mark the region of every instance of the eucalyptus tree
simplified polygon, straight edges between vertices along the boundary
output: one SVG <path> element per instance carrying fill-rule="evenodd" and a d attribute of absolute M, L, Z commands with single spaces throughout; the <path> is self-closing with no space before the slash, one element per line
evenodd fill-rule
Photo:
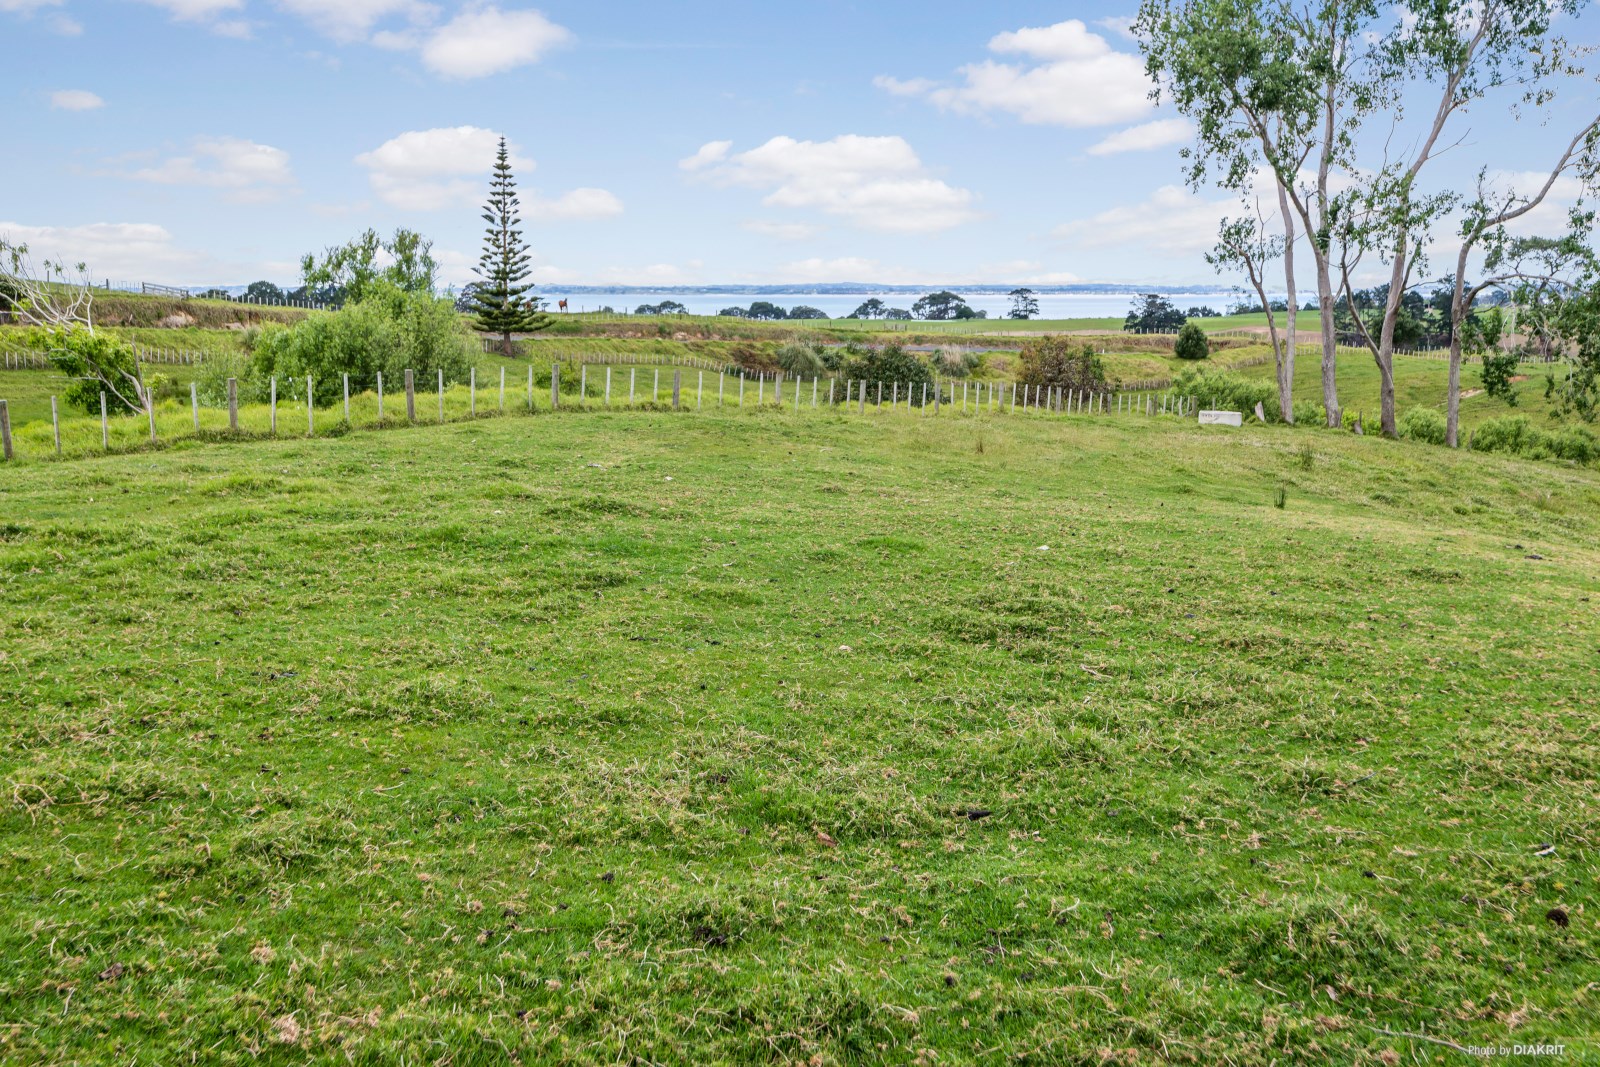
<path fill-rule="evenodd" d="M 1206 255 L 1207 262 L 1218 271 L 1244 271 L 1267 314 L 1270 341 L 1273 348 L 1281 417 L 1288 423 L 1293 424 L 1293 349 L 1294 295 L 1291 291 L 1287 307 L 1290 333 L 1286 345 L 1280 341 L 1276 313 L 1269 295 L 1267 273 L 1272 262 L 1293 253 L 1284 236 L 1270 233 L 1258 201 L 1254 217 L 1226 218 L 1220 223 L 1217 242 L 1213 251 Z"/>
<path fill-rule="evenodd" d="M 1427 249 L 1438 226 L 1454 212 L 1465 211 L 1453 285 L 1459 306 L 1452 305 L 1452 335 L 1458 335 L 1472 304 L 1465 298 L 1468 259 L 1485 240 L 1542 203 L 1593 134 L 1595 120 L 1588 120 L 1537 191 L 1496 195 L 1485 178 L 1488 165 L 1497 162 L 1504 150 L 1496 139 L 1483 145 L 1495 158 L 1483 162 L 1476 198 L 1445 183 L 1429 190 L 1421 181 L 1429 165 L 1467 146 L 1466 118 L 1475 106 L 1500 97 L 1517 114 L 1545 111 L 1563 83 L 1582 76 L 1581 55 L 1555 29 L 1557 16 L 1575 16 L 1588 6 L 1587 0 L 1476 0 L 1469 4 L 1429 0 L 1402 0 L 1385 6 L 1369 69 L 1373 79 L 1397 92 L 1389 126 L 1371 129 L 1346 222 L 1346 244 L 1377 253 L 1390 269 L 1389 285 L 1376 338 L 1363 333 L 1380 373 L 1382 432 L 1397 435 L 1393 363 L 1396 330 L 1404 297 L 1425 267 Z M 1449 400 L 1452 413 L 1458 408 L 1460 343 L 1452 342 L 1453 372 Z M 1398 101 L 1431 100 L 1431 109 L 1421 108 L 1419 128 L 1408 129 L 1406 109 Z M 1410 143 L 1409 151 L 1391 155 L 1392 145 Z"/>
<path fill-rule="evenodd" d="M 1210 182 L 1239 191 L 1251 188 L 1263 175 L 1276 187 L 1286 234 L 1285 274 L 1291 310 L 1297 308 L 1293 251 L 1297 228 L 1306 234 L 1315 269 L 1321 324 L 1323 404 L 1330 427 L 1343 421 L 1337 391 L 1337 337 L 1334 324 L 1335 280 L 1333 241 L 1344 202 L 1336 187 L 1341 175 L 1355 169 L 1357 135 L 1368 116 L 1391 101 L 1389 86 L 1370 61 L 1371 36 L 1380 19 L 1377 0 L 1143 0 L 1135 27 L 1158 98 L 1167 98 L 1196 125 L 1195 143 L 1184 151 L 1188 182 L 1195 188 Z M 1294 310 L 1290 311 L 1289 338 L 1295 338 Z M 1292 375 L 1292 348 L 1285 357 Z"/>

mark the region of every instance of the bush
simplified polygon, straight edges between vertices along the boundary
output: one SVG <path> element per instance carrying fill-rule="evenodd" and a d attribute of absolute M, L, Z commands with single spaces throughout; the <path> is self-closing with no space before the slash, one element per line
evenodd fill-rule
<path fill-rule="evenodd" d="M 1093 345 L 1057 336 L 1047 336 L 1027 341 L 1023 346 L 1018 361 L 1017 381 L 1019 385 L 1040 388 L 1099 392 L 1107 389 L 1103 364 Z"/>
<path fill-rule="evenodd" d="M 934 376 L 929 366 L 898 343 L 885 346 L 857 349 L 845 359 L 838 373 L 847 381 L 864 381 L 869 383 L 869 389 L 880 382 L 885 388 L 886 395 L 896 382 L 912 386 L 933 382 Z M 920 398 L 914 388 L 911 395 L 920 403 Z"/>
<path fill-rule="evenodd" d="M 1415 407 L 1406 412 L 1399 422 L 1399 429 L 1402 437 L 1434 445 L 1444 445 L 1447 439 L 1447 421 L 1444 415 L 1434 409 L 1425 407 Z"/>
<path fill-rule="evenodd" d="M 937 349 L 931 360 L 934 371 L 947 377 L 965 378 L 977 371 L 983 365 L 983 357 L 979 354 L 955 345 L 947 345 Z"/>
<path fill-rule="evenodd" d="M 1322 405 L 1310 400 L 1294 401 L 1293 410 L 1296 425 L 1303 426 L 1318 426 L 1324 424 L 1326 420 L 1326 412 Z"/>
<path fill-rule="evenodd" d="M 1207 373 L 1204 369 L 1191 367 L 1183 370 L 1174 380 L 1169 391 L 1178 395 L 1193 397 L 1201 409 L 1235 411 L 1243 414 L 1252 413 L 1257 404 L 1261 405 L 1269 421 L 1281 419 L 1274 383 L 1265 380 L 1245 378 L 1231 372 Z"/>
<path fill-rule="evenodd" d="M 53 366 L 71 380 L 61 394 L 66 403 L 91 414 L 99 414 L 101 392 L 106 394 L 108 410 L 115 413 L 143 410 L 138 404 L 138 363 L 136 354 L 130 346 L 102 332 L 96 333 L 78 326 L 41 331 L 43 346 Z"/>
<path fill-rule="evenodd" d="M 1549 432 L 1535 427 L 1527 415 L 1513 415 L 1484 422 L 1472 434 L 1469 445 L 1474 451 L 1511 453 L 1535 460 L 1557 458 L 1581 464 L 1591 463 L 1600 458 L 1600 437 L 1584 426 L 1565 426 Z"/>
<path fill-rule="evenodd" d="M 808 378 L 820 376 L 825 369 L 823 357 L 817 346 L 794 340 L 779 347 L 775 356 L 778 366 L 789 376 L 795 378 Z"/>
<path fill-rule="evenodd" d="M 419 381 L 430 380 L 442 369 L 448 381 L 463 381 L 472 365 L 475 341 L 450 301 L 437 299 L 429 294 L 404 291 L 386 283 L 376 283 L 365 298 L 333 313 L 308 318 L 290 329 L 266 327 L 251 343 L 250 374 L 255 395 L 264 395 L 268 378 L 279 378 L 279 396 L 296 397 L 308 376 L 321 385 L 324 396 L 333 396 L 332 384 L 348 373 L 352 392 L 373 390 L 378 372 L 397 385 L 407 368 L 414 371 Z"/>
<path fill-rule="evenodd" d="M 1180 359 L 1195 361 L 1208 359 L 1210 354 L 1210 342 L 1203 330 L 1196 323 L 1190 322 L 1185 324 L 1180 331 L 1175 346 L 1175 356 Z"/>

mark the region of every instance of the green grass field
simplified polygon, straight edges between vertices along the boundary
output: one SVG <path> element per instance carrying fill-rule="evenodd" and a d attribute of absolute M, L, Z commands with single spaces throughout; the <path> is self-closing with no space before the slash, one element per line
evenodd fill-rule
<path fill-rule="evenodd" d="M 0 469 L 0 781 L 0 1059 L 8 1063 L 1326 1063 L 1465 1062 L 1448 1046 L 1565 1043 L 1568 1063 L 1599 1058 L 1600 761 L 1600 473 L 1333 433 L 1272 428 L 1208 432 L 1175 420 L 927 418 L 743 411 L 724 415 L 639 412 L 487 419 L 326 439 L 227 443 Z"/>

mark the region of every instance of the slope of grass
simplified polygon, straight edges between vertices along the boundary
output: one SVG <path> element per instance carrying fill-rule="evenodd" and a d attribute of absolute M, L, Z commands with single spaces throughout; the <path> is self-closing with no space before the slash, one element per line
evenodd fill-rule
<path fill-rule="evenodd" d="M 1596 474 L 1336 434 L 1267 428 L 1213 433 L 1165 420 L 930 419 L 743 412 L 713 417 L 640 412 L 494 419 L 313 441 L 258 441 L 0 470 L 0 885 L 0 1058 L 9 1063 L 786 1062 L 1294 1063 L 1457 1062 L 1442 1045 L 1563 1042 L 1580 1063 L 1600 1054 L 1596 633 L 1600 631 L 1600 480 Z"/>

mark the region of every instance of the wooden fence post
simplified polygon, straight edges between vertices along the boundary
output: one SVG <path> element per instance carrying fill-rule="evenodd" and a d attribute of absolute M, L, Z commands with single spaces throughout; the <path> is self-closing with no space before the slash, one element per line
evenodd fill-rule
<path fill-rule="evenodd" d="M 630 367 L 629 398 L 629 405 L 631 406 L 635 403 L 636 395 L 636 387 L 637 367 Z"/>
<path fill-rule="evenodd" d="M 474 367 L 469 369 L 469 415 L 475 418 L 476 382 L 476 369 Z"/>
<path fill-rule="evenodd" d="M 587 387 L 586 383 L 587 375 L 587 362 L 580 363 L 580 386 L 578 404 L 580 408 L 585 406 L 587 394 Z"/>
<path fill-rule="evenodd" d="M 239 429 L 238 418 L 238 402 L 237 379 L 230 377 L 227 381 L 227 399 L 229 415 L 230 432 L 237 433 Z"/>
<path fill-rule="evenodd" d="M 612 367 L 608 365 L 606 369 L 604 396 L 604 406 L 609 408 L 611 404 L 612 380 Z"/>
<path fill-rule="evenodd" d="M 530 414 L 534 409 L 534 371 L 531 362 L 528 369 L 527 396 L 528 407 Z"/>
<path fill-rule="evenodd" d="M 408 421 L 414 423 L 416 419 L 414 378 L 413 369 L 405 369 L 404 380 Z"/>
<path fill-rule="evenodd" d="M 11 461 L 14 457 L 8 401 L 0 400 L 0 449 L 3 453 L 4 460 Z"/>
<path fill-rule="evenodd" d="M 438 397 L 439 419 L 440 424 L 443 424 L 445 420 L 444 403 L 444 375 L 443 370 L 441 367 L 437 373 L 437 387 Z"/>
<path fill-rule="evenodd" d="M 349 377 L 348 373 L 343 373 L 343 408 L 344 420 L 347 424 L 350 420 L 349 395 Z"/>
<path fill-rule="evenodd" d="M 724 397 L 725 371 L 719 371 L 718 388 L 718 408 L 724 406 Z"/>
<path fill-rule="evenodd" d="M 499 404 L 499 410 L 503 414 L 505 410 L 506 376 L 506 370 L 503 365 L 500 369 Z"/>
<path fill-rule="evenodd" d="M 270 382 L 270 431 L 275 437 L 277 425 L 277 396 L 276 379 L 274 375 Z"/>
<path fill-rule="evenodd" d="M 146 388 L 144 392 L 144 402 L 149 424 L 150 438 L 152 444 L 157 443 L 157 434 L 154 410 L 154 402 L 153 389 Z"/>
<path fill-rule="evenodd" d="M 380 423 L 383 421 L 384 392 L 382 371 L 378 371 L 376 375 L 377 405 L 378 419 Z"/>
<path fill-rule="evenodd" d="M 191 402 L 193 417 L 193 422 L 196 433 L 200 430 L 200 422 L 196 383 L 191 382 Z"/>
<path fill-rule="evenodd" d="M 697 391 L 697 400 L 696 409 L 698 411 L 703 409 L 704 386 L 704 371 L 703 369 L 698 372 Z"/>
<path fill-rule="evenodd" d="M 552 369 L 552 411 L 558 410 L 559 404 L 560 363 L 555 363 Z"/>
<path fill-rule="evenodd" d="M 103 449 L 109 451 L 109 429 L 107 403 L 107 396 L 103 390 L 100 394 L 100 406 L 101 416 Z"/>
<path fill-rule="evenodd" d="M 55 451 L 59 459 L 62 452 L 59 421 L 57 397 L 51 396 L 51 409 Z"/>
<path fill-rule="evenodd" d="M 672 393 L 674 410 L 679 410 L 681 407 L 681 371 L 675 368 L 673 376 L 673 384 Z"/>
<path fill-rule="evenodd" d="M 660 371 L 657 367 L 654 372 L 651 402 L 653 404 L 658 403 L 660 390 L 659 385 Z"/>
<path fill-rule="evenodd" d="M 314 404 L 313 381 L 312 377 L 308 375 L 306 383 L 307 389 L 308 438 L 314 436 Z"/>
<path fill-rule="evenodd" d="M 812 406 L 814 409 L 818 407 L 819 385 L 819 378 L 814 375 L 813 382 L 813 389 Z"/>

